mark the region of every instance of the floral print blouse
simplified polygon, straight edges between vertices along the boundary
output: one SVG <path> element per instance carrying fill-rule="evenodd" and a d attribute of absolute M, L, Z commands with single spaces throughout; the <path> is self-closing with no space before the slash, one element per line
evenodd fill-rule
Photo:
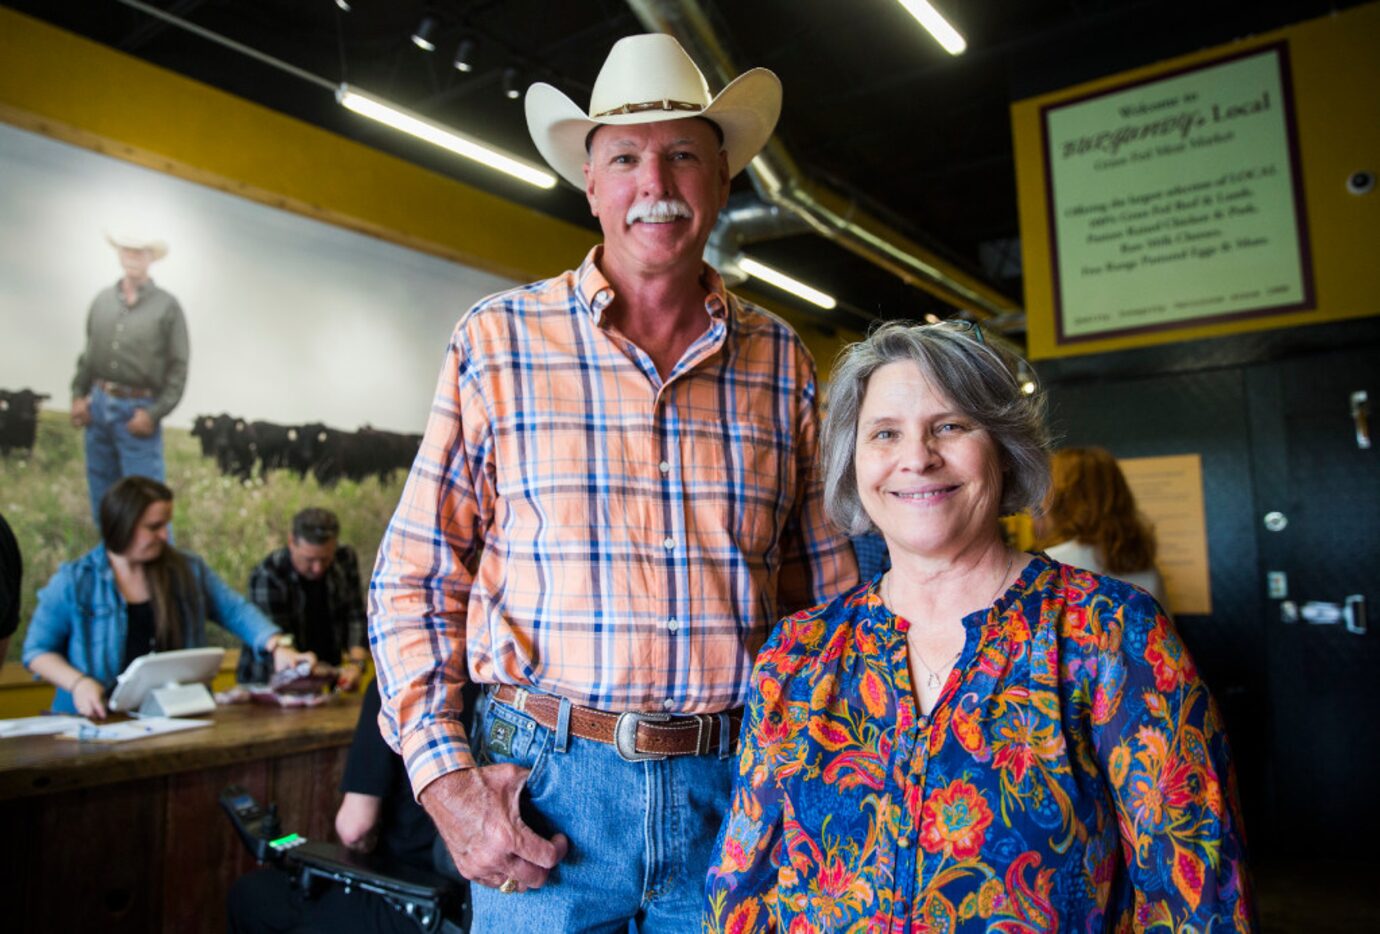
<path fill-rule="evenodd" d="M 966 645 L 929 717 L 919 714 L 907 664 L 906 622 L 884 608 L 875 578 L 827 604 L 782 620 L 756 661 L 731 809 L 719 836 L 707 881 L 706 932 L 866 932 L 872 934 L 972 931 L 1247 931 L 1254 924 L 1241 822 L 1221 719 L 1170 621 L 1150 597 L 1133 586 L 1034 555 L 1015 583 L 991 608 L 965 617 Z"/>

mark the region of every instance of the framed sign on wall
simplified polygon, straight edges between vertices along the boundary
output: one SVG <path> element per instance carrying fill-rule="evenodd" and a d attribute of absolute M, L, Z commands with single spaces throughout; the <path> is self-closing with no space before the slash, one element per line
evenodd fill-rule
<path fill-rule="evenodd" d="M 1316 305 L 1286 41 L 1280 42 L 1044 106 L 1041 112 L 1057 344 L 1062 344 L 1228 319 L 1309 310 Z"/>

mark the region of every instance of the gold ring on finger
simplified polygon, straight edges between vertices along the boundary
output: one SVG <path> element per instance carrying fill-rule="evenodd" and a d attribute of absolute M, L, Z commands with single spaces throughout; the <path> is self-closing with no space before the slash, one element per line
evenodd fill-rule
<path fill-rule="evenodd" d="M 504 894 L 512 894 L 518 892 L 518 884 L 513 878 L 508 878 L 498 887 L 498 891 Z"/>

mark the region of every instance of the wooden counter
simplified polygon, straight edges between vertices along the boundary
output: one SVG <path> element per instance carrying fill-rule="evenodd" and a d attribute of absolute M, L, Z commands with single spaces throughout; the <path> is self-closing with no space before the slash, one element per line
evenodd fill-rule
<path fill-rule="evenodd" d="M 5 842 L 0 862 L 0 904 L 6 905 L 6 931 L 217 932 L 225 930 L 225 898 L 232 881 L 255 867 L 218 805 L 218 794 L 229 784 L 243 785 L 262 803 L 277 802 L 285 830 L 320 839 L 332 838 L 339 782 L 359 711 L 358 694 L 313 709 L 280 709 L 249 705 L 218 708 L 211 727 L 118 744 L 93 744 L 49 737 L 0 738 L 0 820 Z"/>

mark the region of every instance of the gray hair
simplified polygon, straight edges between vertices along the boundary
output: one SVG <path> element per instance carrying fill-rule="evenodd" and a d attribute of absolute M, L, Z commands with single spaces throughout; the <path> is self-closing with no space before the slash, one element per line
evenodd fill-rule
<path fill-rule="evenodd" d="M 891 362 L 911 362 L 965 414 L 991 435 L 997 447 L 1003 477 L 1000 511 L 1004 516 L 1039 507 L 1050 483 L 1049 442 L 1043 393 L 1023 393 L 1017 374 L 1026 364 L 1014 351 L 983 341 L 975 323 L 963 321 L 924 325 L 897 321 L 881 324 L 864 339 L 845 348 L 836 361 L 831 377 L 820 445 L 826 510 L 831 520 L 851 536 L 877 529 L 864 509 L 858 491 L 854 460 L 860 408 L 872 373 Z"/>

